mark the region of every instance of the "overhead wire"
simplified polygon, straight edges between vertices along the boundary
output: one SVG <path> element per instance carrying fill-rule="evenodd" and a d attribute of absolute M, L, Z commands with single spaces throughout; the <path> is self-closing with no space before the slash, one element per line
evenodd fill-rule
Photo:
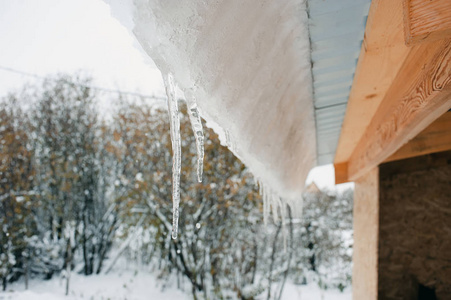
<path fill-rule="evenodd" d="M 138 97 L 143 98 L 148 98 L 156 100 L 161 100 L 166 101 L 166 98 L 164 97 L 153 95 L 147 95 L 136 92 L 124 91 L 96 86 L 92 85 L 86 85 L 74 82 L 68 80 L 64 80 L 70 85 L 82 87 L 109 93 L 113 93 L 121 95 L 126 95 Z M 19 74 L 25 76 L 31 77 L 42 80 L 52 80 L 52 78 L 28 72 L 23 71 L 8 67 L 0 65 L 0 70 L 13 73 Z M 54 80 L 57 81 L 56 77 Z"/>

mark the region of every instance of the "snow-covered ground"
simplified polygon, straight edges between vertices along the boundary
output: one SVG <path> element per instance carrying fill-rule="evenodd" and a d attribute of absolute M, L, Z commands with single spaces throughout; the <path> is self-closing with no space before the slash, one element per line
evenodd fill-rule
<path fill-rule="evenodd" d="M 23 281 L 9 285 L 6 292 L 0 292 L 0 300 L 73 300 L 77 299 L 108 300 L 161 300 L 178 300 L 193 299 L 188 290 L 184 291 L 177 289 L 175 282 L 164 282 L 157 280 L 154 275 L 143 271 L 128 271 L 116 272 L 106 275 L 95 275 L 88 277 L 76 274 L 71 274 L 71 284 L 69 296 L 65 296 L 65 281 L 61 277 L 57 277 L 49 281 L 31 280 L 29 290 L 25 291 Z M 310 300 L 351 300 L 351 290 L 347 290 L 343 293 L 336 291 L 322 291 L 316 285 L 298 286 L 288 283 L 286 286 L 282 299 L 287 300 L 295 299 Z"/>
<path fill-rule="evenodd" d="M 60 277 L 55 278 L 49 281 L 32 280 L 28 291 L 24 291 L 24 285 L 23 281 L 8 286 L 6 293 L 0 293 L 0 300 L 26 300 L 30 299 L 43 300 L 57 300 L 61 299 L 70 300 L 80 299 L 107 300 L 115 300 L 124 299 L 131 300 L 152 299 L 179 300 L 190 299 L 190 295 L 179 290 L 171 283 L 164 287 L 165 283 L 157 280 L 154 275 L 141 271 L 134 271 L 129 270 L 121 272 L 114 272 L 107 275 L 93 275 L 88 277 L 76 274 L 71 274 L 71 283 L 69 296 L 65 296 L 65 280 Z"/>
<path fill-rule="evenodd" d="M 291 283 L 287 283 L 284 290 L 282 297 L 283 300 L 351 300 L 352 298 L 351 289 L 349 288 L 342 292 L 335 290 L 331 290 L 325 291 L 320 289 L 317 284 L 303 285 L 295 285 Z M 267 298 L 262 297 L 263 300 Z"/>

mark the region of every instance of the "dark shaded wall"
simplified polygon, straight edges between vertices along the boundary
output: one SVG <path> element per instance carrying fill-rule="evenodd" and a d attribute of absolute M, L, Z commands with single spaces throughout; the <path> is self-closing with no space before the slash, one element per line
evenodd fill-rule
<path fill-rule="evenodd" d="M 380 184 L 379 188 L 380 204 L 380 231 L 379 238 L 378 299 L 437 299 L 444 300 L 451 299 L 451 151 L 439 153 L 384 164 L 380 166 Z"/>

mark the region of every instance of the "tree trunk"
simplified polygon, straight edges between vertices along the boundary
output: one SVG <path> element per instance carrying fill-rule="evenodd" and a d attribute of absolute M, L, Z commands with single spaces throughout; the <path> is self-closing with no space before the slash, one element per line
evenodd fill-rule
<path fill-rule="evenodd" d="M 71 269 L 72 259 L 72 249 L 71 245 L 70 236 L 67 243 L 67 249 L 66 268 L 66 290 L 65 294 L 66 296 L 69 294 L 70 282 Z"/>
<path fill-rule="evenodd" d="M 282 223 L 280 223 L 277 228 L 276 234 L 274 239 L 270 266 L 268 274 L 268 289 L 267 300 L 270 300 L 271 296 L 272 275 L 272 273 L 274 266 L 276 249 L 278 238 L 280 232 L 282 227 Z"/>
<path fill-rule="evenodd" d="M 290 241 L 289 254 L 286 271 L 285 271 L 282 283 L 279 291 L 279 295 L 277 299 L 280 300 L 282 296 L 283 291 L 290 268 L 292 258 L 293 250 L 293 225 L 292 218 L 291 209 L 288 205 L 287 207 L 290 225 Z"/>
<path fill-rule="evenodd" d="M 29 252 L 27 248 L 27 253 L 24 260 L 24 273 L 25 285 L 25 289 L 28 290 L 29 272 L 29 268 L 28 263 L 29 265 L 29 258 L 28 260 L 29 254 Z"/>
<path fill-rule="evenodd" d="M 88 266 L 89 264 L 87 246 L 86 235 L 85 228 L 86 224 L 84 221 L 83 223 L 85 223 L 83 226 L 85 227 L 83 228 L 82 241 L 83 256 L 84 264 L 84 273 L 85 275 L 89 275 L 89 271 Z"/>

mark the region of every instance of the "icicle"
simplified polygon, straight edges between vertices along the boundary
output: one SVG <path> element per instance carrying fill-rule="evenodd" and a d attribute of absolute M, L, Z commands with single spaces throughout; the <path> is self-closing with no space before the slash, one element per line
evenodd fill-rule
<path fill-rule="evenodd" d="M 168 105 L 170 124 L 170 130 L 172 146 L 173 156 L 172 179 L 172 190 L 173 212 L 172 238 L 176 240 L 178 233 L 179 206 L 180 200 L 180 184 L 181 162 L 181 149 L 180 126 L 178 103 L 175 97 L 175 90 L 173 78 L 171 74 L 164 74 L 163 76 L 166 92 L 168 99 Z"/>
<path fill-rule="evenodd" d="M 273 208 L 276 207 L 274 201 L 272 192 L 270 188 L 266 185 L 259 179 L 257 179 L 257 182 L 259 186 L 259 194 L 261 195 L 263 203 L 263 216 L 264 224 L 266 227 L 268 223 L 268 219 L 271 209 L 271 205 Z M 226 130 L 226 132 L 226 138 L 228 135 Z M 274 216 L 274 211 L 273 214 Z"/>
<path fill-rule="evenodd" d="M 256 178 L 256 180 L 259 192 L 259 195 L 262 196 L 263 194 L 262 188 L 263 188 L 262 184 L 260 180 L 261 179 Z"/>
<path fill-rule="evenodd" d="M 196 99 L 189 92 L 186 96 L 186 102 L 187 100 L 189 118 L 191 123 L 192 129 L 194 133 L 196 141 L 197 155 L 197 172 L 198 182 L 202 182 L 203 167 L 204 151 L 204 136 L 202 124 L 200 116 L 198 109 Z"/>
<path fill-rule="evenodd" d="M 269 209 L 268 204 L 269 206 L 269 202 L 267 198 L 267 193 L 265 192 L 265 188 L 264 184 L 260 181 L 258 181 L 259 185 L 259 192 L 262 198 L 263 204 L 263 217 L 265 226 L 267 226 L 268 222 Z"/>
<path fill-rule="evenodd" d="M 282 228 L 284 252 L 288 251 L 287 250 L 287 233 L 286 222 L 288 217 L 287 208 L 288 202 L 284 199 L 279 197 L 270 187 L 266 185 L 258 178 L 257 181 L 259 188 L 259 194 L 261 195 L 263 203 L 263 218 L 265 226 L 267 226 L 269 214 L 272 210 L 272 214 L 274 223 L 279 222 L 279 212 L 280 214 L 280 219 Z"/>
<path fill-rule="evenodd" d="M 230 149 L 232 145 L 230 140 L 229 131 L 227 130 L 225 130 L 226 146 Z"/>
<path fill-rule="evenodd" d="M 270 198 L 271 206 L 272 210 L 273 218 L 274 223 L 277 223 L 279 221 L 278 212 L 278 204 L 275 198 L 276 197 L 273 191 L 271 191 Z"/>
<path fill-rule="evenodd" d="M 270 201 L 268 196 L 268 192 L 264 190 L 263 198 L 264 204 L 264 223 L 266 227 L 268 223 L 268 221 L 270 210 Z"/>
<path fill-rule="evenodd" d="M 287 209 L 286 205 L 287 205 L 286 201 L 282 199 L 279 197 L 277 197 L 279 207 L 280 207 L 281 220 L 283 240 L 284 251 L 286 254 L 287 250 L 287 231 L 286 226 L 287 214 L 286 209 Z"/>

